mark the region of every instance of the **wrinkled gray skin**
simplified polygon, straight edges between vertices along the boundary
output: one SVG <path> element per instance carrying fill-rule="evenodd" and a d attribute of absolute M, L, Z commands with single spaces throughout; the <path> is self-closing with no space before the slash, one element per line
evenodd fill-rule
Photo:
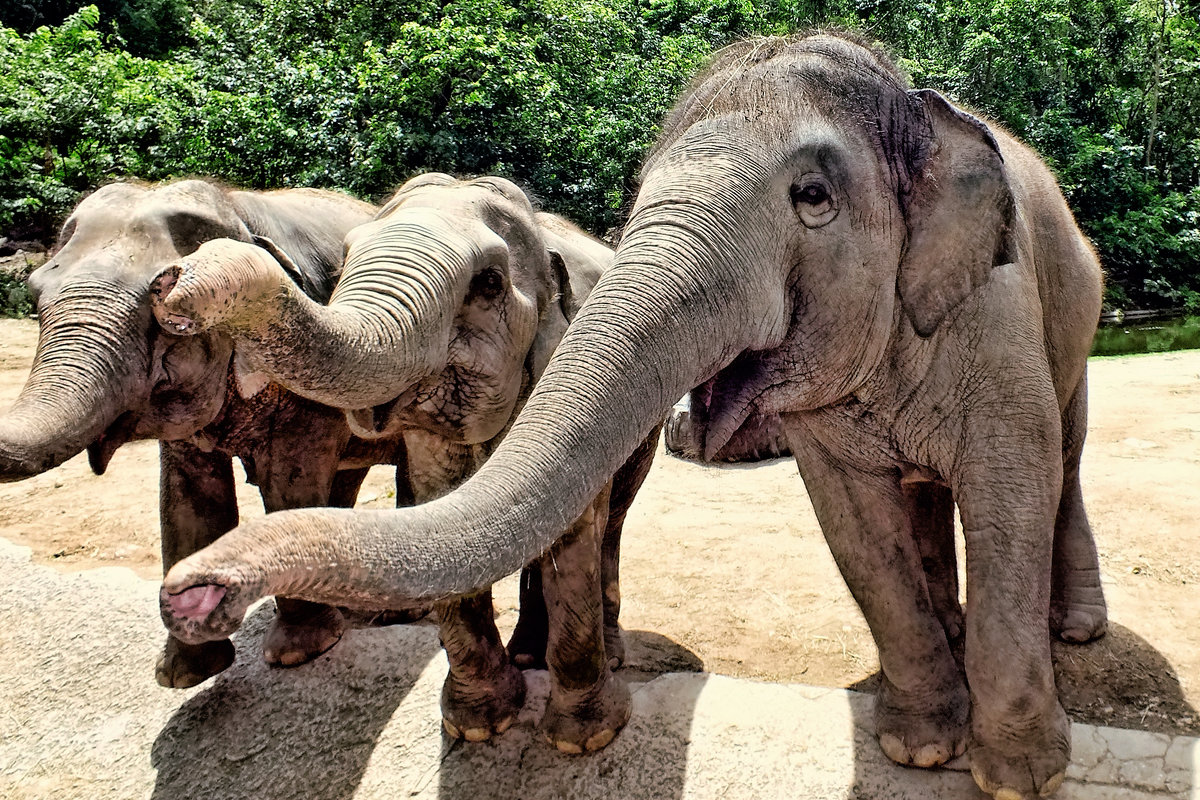
<path fill-rule="evenodd" d="M 692 410 L 693 398 L 690 392 L 672 408 L 664 424 L 663 432 L 665 447 L 668 453 L 684 459 L 714 462 L 755 462 L 783 457 L 791 454 L 783 421 L 778 414 L 750 415 L 722 447 L 708 458 L 704 458 L 704 438 L 706 427 L 703 419 Z M 695 400 L 698 409 L 705 410 L 708 406 L 701 396 Z"/>
<path fill-rule="evenodd" d="M 350 228 L 370 218 L 375 208 L 343 195 L 306 190 L 254 193 L 228 190 L 194 179 L 156 188 L 112 183 L 84 199 L 66 220 L 52 258 L 30 276 L 29 285 L 37 300 L 40 334 L 33 370 L 16 403 L 0 420 L 0 480 L 13 481 L 44 472 L 86 449 L 93 469 L 103 474 L 115 449 L 130 439 L 161 439 L 161 526 L 164 569 L 204 546 L 238 523 L 231 458 L 241 457 L 251 481 L 258 484 L 267 511 L 315 505 L 351 505 L 368 465 L 403 459 L 402 445 L 353 441 L 342 413 L 292 395 L 233 368 L 233 342 L 226 336 L 180 337 L 164 333 L 151 314 L 150 283 L 166 264 L 215 237 L 234 237 L 247 242 L 264 235 L 298 253 L 295 281 L 321 300 L 328 297 L 340 265 L 342 237 Z M 263 649 L 268 662 L 279 665 L 299 664 L 331 646 L 341 634 L 342 616 L 333 608 L 280 599 L 278 616 Z M 228 667 L 234 649 L 228 640 L 189 645 L 170 637 L 155 671 L 163 686 L 189 687 Z"/>
<path fill-rule="evenodd" d="M 297 289 L 285 269 L 289 257 L 230 240 L 215 240 L 166 270 L 157 285 L 155 313 L 166 329 L 186 334 L 217 329 L 231 334 L 246 361 L 285 387 L 316 401 L 345 408 L 356 432 L 368 437 L 402 435 L 407 445 L 410 480 L 418 503 L 441 497 L 473 473 L 499 443 L 580 305 L 612 258 L 612 251 L 556 216 L 535 213 L 525 193 L 509 181 L 488 177 L 463 182 L 436 172 L 415 178 L 402 187 L 375 220 L 348 233 L 343 275 L 327 307 L 314 302 Z M 504 730 L 513 722 L 524 698 L 524 680 L 517 666 L 549 666 L 553 687 L 543 727 L 557 747 L 571 753 L 604 746 L 629 717 L 630 694 L 610 670 L 625 654 L 618 626 L 617 556 L 623 515 L 648 469 L 657 437 L 653 434 L 573 523 L 561 525 L 562 537 L 522 575 L 521 618 L 507 655 L 496 628 L 490 587 L 438 603 L 442 639 L 451 668 L 441 699 L 445 726 L 451 735 L 478 742 Z M 169 606 L 182 618 L 203 617 L 220 598 L 210 587 L 170 598 Z M 325 543 L 311 539 L 312 556 L 322 558 Z M 185 640 L 195 640 L 186 625 L 174 630 Z"/>
<path fill-rule="evenodd" d="M 215 637 L 259 595 L 292 588 L 299 569 L 317 569 L 303 595 L 314 600 L 371 597 L 378 603 L 461 593 L 514 569 L 555 539 L 558 522 L 573 518 L 680 395 L 701 384 L 709 398 L 704 452 L 715 453 L 750 413 L 780 413 L 827 541 L 877 640 L 883 674 L 876 717 L 880 745 L 896 761 L 932 767 L 967 749 L 980 787 L 1004 800 L 1051 794 L 1062 780 L 1069 753 L 1068 722 L 1056 696 L 1050 657 L 1050 631 L 1075 641 L 1101 634 L 1106 623 L 1095 552 L 1080 496 L 1078 466 L 1086 425 L 1086 355 L 1100 307 L 1101 277 L 1093 251 L 1075 225 L 1051 174 L 1031 150 L 929 91 L 909 91 L 887 60 L 844 39 L 821 36 L 751 41 L 727 48 L 674 109 L 644 169 L 642 187 L 613 264 L 581 310 L 511 432 L 487 464 L 454 494 L 413 510 L 363 513 L 328 509 L 283 512 L 238 529 L 168 573 L 162 595 L 212 588 L 223 600 L 205 622 Z M 959 509 L 969 556 L 965 621 L 944 566 L 954 504 Z M 325 557 L 354 564 L 350 581 L 295 545 L 303 537 L 326 539 Z M 965 627 L 965 666 L 959 670 L 950 644 Z"/>

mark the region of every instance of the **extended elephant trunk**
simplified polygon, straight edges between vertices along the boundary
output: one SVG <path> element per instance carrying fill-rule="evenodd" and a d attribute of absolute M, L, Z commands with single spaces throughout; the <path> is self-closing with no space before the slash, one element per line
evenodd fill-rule
<path fill-rule="evenodd" d="M 446 299 L 455 295 L 453 266 L 429 270 L 427 260 L 461 258 L 445 241 L 422 238 L 423 247 L 365 246 L 352 253 L 328 307 L 308 298 L 286 271 L 286 255 L 228 239 L 208 241 L 193 254 L 168 267 L 152 284 L 153 311 L 165 329 L 178 333 L 194 333 L 219 326 L 231 332 L 237 340 L 240 357 L 249 368 L 262 371 L 285 388 L 320 403 L 345 409 L 364 409 L 392 401 L 419 380 L 436 371 L 444 361 L 453 309 Z"/>
<path fill-rule="evenodd" d="M 93 469 L 102 473 L 114 449 L 130 435 L 119 421 L 133 383 L 144 378 L 136 369 L 147 361 L 146 353 L 129 353 L 129 341 L 142 341 L 150 320 L 140 307 L 138 294 L 105 285 L 83 284 L 64 289 L 40 320 L 40 333 L 35 360 L 28 380 L 11 409 L 0 420 L 0 481 L 9 482 L 41 474 L 89 448 Z M 96 308 L 102 306 L 106 311 L 104 324 L 96 324 Z"/>
<path fill-rule="evenodd" d="M 681 394 L 707 379 L 747 348 L 766 347 L 783 336 L 785 315 L 749 274 L 718 267 L 717 246 L 696 236 L 694 225 L 680 223 L 670 202 L 653 203 L 631 223 L 613 266 L 599 282 L 571 326 L 521 414 L 502 444 L 472 479 L 448 496 L 412 509 L 374 512 L 315 509 L 280 512 L 239 527 L 210 547 L 175 566 L 166 577 L 161 601 L 166 625 L 185 641 L 213 638 L 236 628 L 250 603 L 269 592 L 317 601 L 381 607 L 463 593 L 513 572 L 544 551 L 572 523 Z M 719 276 L 737 274 L 737 282 Z"/>

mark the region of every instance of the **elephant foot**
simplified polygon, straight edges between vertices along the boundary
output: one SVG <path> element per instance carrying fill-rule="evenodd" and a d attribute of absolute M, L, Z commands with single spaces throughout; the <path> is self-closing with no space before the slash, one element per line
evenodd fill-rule
<path fill-rule="evenodd" d="M 506 648 L 511 663 L 521 669 L 547 669 L 546 655 L 548 636 L 548 627 L 544 617 L 537 622 L 529 622 L 530 615 L 523 609 Z"/>
<path fill-rule="evenodd" d="M 579 754 L 598 750 L 608 745 L 629 720 L 632 707 L 632 696 L 626 684 L 605 669 L 604 676 L 596 686 L 582 692 L 568 692 L 556 686 L 552 690 L 540 727 L 550 743 L 564 754 Z"/>
<path fill-rule="evenodd" d="M 1065 642 L 1079 644 L 1090 642 L 1103 636 L 1107 629 L 1107 613 L 1106 604 L 1100 589 L 1096 589 L 1087 596 L 1052 602 L 1050 614 L 1050 630 L 1060 639 Z"/>
<path fill-rule="evenodd" d="M 519 669 L 505 662 L 495 675 L 483 680 L 466 681 L 456 677 L 452 671 L 443 686 L 441 701 L 444 729 L 453 738 L 476 742 L 484 741 L 507 730 L 516 720 L 525 700 L 526 688 L 524 677 Z"/>
<path fill-rule="evenodd" d="M 965 752 L 969 737 L 970 699 L 966 687 L 962 684 L 950 691 L 915 696 L 901 693 L 883 676 L 876 701 L 875 718 L 878 741 L 883 752 L 892 760 L 902 765 L 930 768 L 946 763 Z"/>
<path fill-rule="evenodd" d="M 167 641 L 155 667 L 157 684 L 169 688 L 190 688 L 227 669 L 233 663 L 235 656 L 234 646 L 229 639 L 225 639 L 192 645 L 171 637 Z"/>
<path fill-rule="evenodd" d="M 623 633 L 619 625 L 606 625 L 604 632 L 605 651 L 608 667 L 614 671 L 624 664 L 626 657 L 626 645 Z"/>
<path fill-rule="evenodd" d="M 1053 794 L 1063 781 L 1069 758 L 1069 722 L 1060 705 L 1055 701 L 1052 721 L 1044 729 L 1032 731 L 1026 729 L 1016 730 L 1011 726 L 1004 726 L 1002 735 L 986 738 L 980 724 L 976 724 L 970 754 L 971 772 L 978 786 L 997 800 L 1037 800 Z"/>
<path fill-rule="evenodd" d="M 332 648 L 341 638 L 345 629 L 345 622 L 340 612 L 331 606 L 294 600 L 279 598 L 277 616 L 267 633 L 263 645 L 263 657 L 266 663 L 273 667 L 294 667 L 308 662 Z"/>

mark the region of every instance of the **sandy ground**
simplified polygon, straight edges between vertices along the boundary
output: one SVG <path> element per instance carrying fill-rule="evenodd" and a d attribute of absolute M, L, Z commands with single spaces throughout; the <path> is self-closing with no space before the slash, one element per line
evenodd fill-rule
<path fill-rule="evenodd" d="M 622 577 L 625 604 L 622 619 L 630 641 L 630 674 L 696 670 L 762 679 L 870 689 L 878 664 L 871 638 L 827 551 L 793 462 L 781 460 L 753 466 L 700 466 L 661 454 L 626 524 Z M 1084 458 L 1084 490 L 1100 552 L 1111 619 L 1109 635 L 1090 646 L 1055 646 L 1060 693 L 1073 720 L 1167 732 L 1200 734 L 1200 535 L 1194 523 L 1200 516 L 1200 351 L 1091 361 L 1091 432 Z M 67 570 L 125 565 L 147 579 L 159 576 L 157 521 L 157 446 L 151 441 L 126 446 L 116 454 L 105 476 L 93 476 L 83 455 L 50 472 L 19 483 L 0 485 L 0 537 L 34 548 L 35 560 Z M 0 319 L 0 407 L 15 399 L 28 371 L 36 339 L 36 322 Z M 359 506 L 381 508 L 393 504 L 388 469 L 377 468 L 364 487 Z M 510 578 L 497 589 L 499 621 L 505 629 L 515 620 L 515 582 Z M 243 517 L 263 513 L 253 486 L 241 487 Z"/>

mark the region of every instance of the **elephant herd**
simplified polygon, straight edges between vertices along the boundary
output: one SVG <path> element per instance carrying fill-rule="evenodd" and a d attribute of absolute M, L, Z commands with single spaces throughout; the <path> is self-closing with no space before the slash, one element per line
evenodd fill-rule
<path fill-rule="evenodd" d="M 64 223 L 54 257 L 30 277 L 41 330 L 29 383 L 0 424 L 0 478 L 13 481 L 48 470 L 84 449 L 97 473 L 123 442 L 154 437 L 161 443 L 162 617 L 170 634 L 155 672 L 163 686 L 194 686 L 232 663 L 231 634 L 260 597 L 277 596 L 277 616 L 262 645 L 268 663 L 299 665 L 337 643 L 350 610 L 402 621 L 434 608 L 450 666 L 441 707 L 448 734 L 475 742 L 503 733 L 524 702 L 523 667 L 547 667 L 552 689 L 541 727 L 556 748 L 571 754 L 603 748 L 630 718 L 630 692 L 613 671 L 622 661 L 618 556 L 623 519 L 650 466 L 663 421 L 682 395 L 666 438 L 705 460 L 792 452 L 833 555 L 873 634 L 883 668 L 875 715 L 880 748 L 896 762 L 932 768 L 967 751 L 976 783 L 1000 800 L 1049 796 L 1064 779 L 1070 728 L 1055 691 L 1049 638 L 1088 642 L 1107 627 L 1095 547 L 1081 499 L 1078 468 L 1086 427 L 1086 358 L 1101 304 L 1101 269 L 1045 164 L 1011 136 L 928 90 L 912 90 L 886 56 L 852 39 L 825 34 L 749 40 L 721 50 L 666 117 L 616 253 L 557 216 L 536 212 L 527 194 L 504 178 L 424 174 L 407 181 L 381 209 L 334 193 L 304 189 L 251 194 L 193 179 L 158 187 L 114 183 L 85 198 Z M 493 622 L 490 584 L 522 569 L 520 622 L 506 647 Z M 352 509 L 367 469 L 395 464 L 397 510 Z M 232 458 L 240 459 L 270 514 L 238 525 Z M 953 541 L 957 507 L 968 551 L 966 608 L 961 607 Z"/>

